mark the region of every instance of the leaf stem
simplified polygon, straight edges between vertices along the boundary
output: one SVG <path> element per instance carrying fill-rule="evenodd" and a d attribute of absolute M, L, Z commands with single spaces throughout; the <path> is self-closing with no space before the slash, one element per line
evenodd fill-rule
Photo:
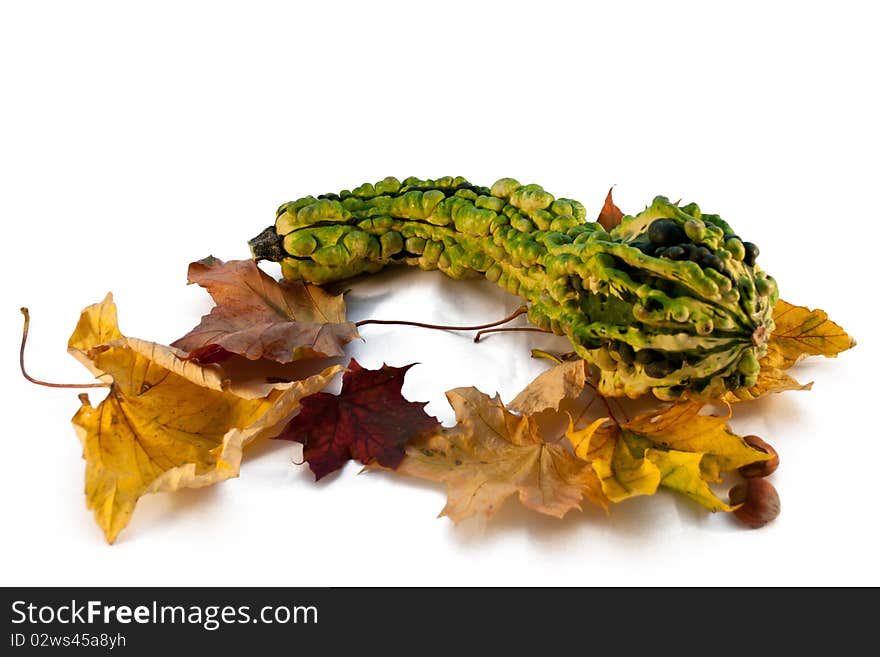
<path fill-rule="evenodd" d="M 394 325 L 403 325 L 438 330 L 461 331 L 476 330 L 490 328 L 504 324 L 527 312 L 527 306 L 524 305 L 519 307 L 510 315 L 501 320 L 487 324 L 471 326 L 450 326 L 400 320 L 388 320 L 368 319 L 359 321 L 355 324 L 358 328 L 365 325 L 371 324 Z"/>
<path fill-rule="evenodd" d="M 582 420 L 584 416 L 591 407 L 597 401 L 598 397 L 594 395 L 589 400 L 584 406 L 581 410 L 577 417 L 572 421 L 572 425 L 575 426 Z M 565 435 L 563 432 L 563 436 Z"/>
<path fill-rule="evenodd" d="M 553 333 L 544 329 L 533 327 L 512 327 L 510 328 L 497 328 L 479 331 L 474 338 L 474 342 L 476 343 L 480 342 L 482 336 L 489 333 L 502 332 L 528 332 Z"/>
<path fill-rule="evenodd" d="M 612 398 L 612 399 L 620 412 L 624 418 L 627 423 L 629 421 L 629 417 L 624 408 L 621 402 L 616 398 Z"/>
<path fill-rule="evenodd" d="M 620 426 L 620 424 L 611 407 L 606 397 L 600 393 L 598 389 L 594 384 L 587 380 L 584 384 L 592 389 L 595 393 L 596 397 L 600 399 L 604 406 L 610 418 L 615 425 Z"/>
<path fill-rule="evenodd" d="M 25 307 L 21 307 L 21 311 L 24 317 L 24 321 L 22 337 L 20 349 L 20 367 L 23 377 L 30 382 L 37 385 L 54 388 L 77 388 L 75 389 L 89 388 L 110 387 L 110 385 L 105 383 L 75 384 L 63 384 L 47 382 L 40 380 L 34 378 L 27 373 L 24 362 L 24 356 L 25 348 L 29 331 L 30 318 L 28 309 Z"/>

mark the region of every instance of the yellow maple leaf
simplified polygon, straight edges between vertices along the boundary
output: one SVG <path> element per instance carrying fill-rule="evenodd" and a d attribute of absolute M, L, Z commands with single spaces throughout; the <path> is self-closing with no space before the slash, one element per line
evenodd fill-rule
<path fill-rule="evenodd" d="M 787 369 L 803 358 L 813 355 L 822 355 L 828 357 L 836 357 L 839 353 L 855 346 L 856 342 L 838 325 L 829 319 L 826 313 L 819 309 L 811 310 L 806 307 L 793 305 L 781 299 L 774 306 L 774 317 L 775 328 L 769 339 L 766 363 L 780 370 Z"/>
<path fill-rule="evenodd" d="M 733 508 L 716 497 L 707 483 L 719 480 L 722 472 L 771 457 L 751 447 L 727 427 L 725 418 L 709 415 L 700 415 L 702 404 L 695 402 L 682 402 L 661 410 L 652 410 L 624 423 L 610 423 L 608 418 L 600 418 L 584 429 L 576 430 L 571 425 L 566 435 L 581 458 L 590 461 L 601 481 L 603 490 L 611 501 L 616 502 L 638 495 L 651 495 L 661 486 L 677 491 L 710 509 L 728 511 Z"/>
<path fill-rule="evenodd" d="M 442 429 L 409 442 L 406 447 L 406 456 L 395 472 L 411 476 L 446 483 L 448 493 L 447 503 L 441 513 L 456 522 L 477 514 L 493 515 L 508 497 L 517 493 L 524 506 L 560 518 L 573 508 L 579 508 L 583 497 L 604 506 L 606 501 L 597 478 L 589 464 L 578 458 L 563 445 L 546 443 L 540 435 L 536 422 L 529 416 L 518 416 L 508 411 L 497 396 L 492 398 L 474 388 L 459 388 L 447 392 L 447 397 L 454 409 L 458 424 L 450 429 Z"/>
<path fill-rule="evenodd" d="M 683 402 L 671 406 L 661 411 L 649 411 L 638 416 L 629 422 L 623 423 L 622 427 L 662 449 L 701 453 L 705 455 L 702 467 L 705 476 L 714 481 L 720 479 L 720 473 L 762 460 L 767 460 L 770 456 L 748 445 L 742 438 L 729 429 L 726 417 L 700 414 L 704 404 L 697 402 Z"/>
<path fill-rule="evenodd" d="M 648 448 L 645 452 L 645 458 L 657 467 L 660 477 L 660 485 L 671 490 L 678 492 L 693 500 L 712 511 L 731 511 L 735 508 L 725 503 L 714 494 L 703 475 L 701 465 L 704 455 L 699 453 L 686 452 L 674 450 L 659 450 Z"/>
<path fill-rule="evenodd" d="M 549 409 L 558 410 L 560 404 L 563 400 L 577 398 L 585 388 L 587 373 L 584 360 L 580 359 L 572 361 L 562 362 L 552 367 L 538 376 L 515 397 L 508 405 L 508 409 L 526 414 L 533 414 Z"/>
<path fill-rule="evenodd" d="M 163 345 L 121 336 L 116 321 L 116 308 L 109 293 L 103 302 L 86 307 L 69 342 L 69 351 L 110 386 L 108 396 L 94 408 L 85 394 L 80 397 L 82 404 L 72 420 L 83 447 L 86 464 L 86 501 L 110 544 L 128 523 L 139 498 L 148 493 L 209 485 L 238 475 L 243 446 L 258 438 L 274 435 L 290 417 L 302 397 L 322 389 L 340 368 L 335 366 L 305 380 L 279 385 L 261 399 L 243 399 L 225 389 L 219 372 L 214 366 L 202 366 L 179 358 L 181 353 Z"/>
<path fill-rule="evenodd" d="M 590 462 L 601 482 L 603 491 L 610 501 L 617 502 L 639 495 L 651 495 L 655 493 L 661 479 L 659 469 L 652 463 L 642 456 L 636 456 L 623 438 L 619 424 L 608 424 L 610 418 L 604 417 L 596 420 L 584 429 L 577 431 L 571 426 L 566 434 L 575 449 L 576 456 Z"/>

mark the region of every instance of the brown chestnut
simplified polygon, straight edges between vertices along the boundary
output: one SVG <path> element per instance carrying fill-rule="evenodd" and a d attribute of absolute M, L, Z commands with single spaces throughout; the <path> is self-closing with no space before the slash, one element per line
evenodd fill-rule
<path fill-rule="evenodd" d="M 775 519 L 780 514 L 780 502 L 778 494 L 773 485 L 763 478 L 747 479 L 744 483 L 734 486 L 729 493 L 730 505 L 742 505 L 733 512 L 739 521 L 751 528 L 759 528 Z"/>
<path fill-rule="evenodd" d="M 739 468 L 739 473 L 746 478 L 765 477 L 773 473 L 777 468 L 779 464 L 779 456 L 775 449 L 768 443 L 759 437 L 754 435 L 748 435 L 743 438 L 746 443 L 752 447 L 760 451 L 772 455 L 770 459 L 745 465 Z"/>

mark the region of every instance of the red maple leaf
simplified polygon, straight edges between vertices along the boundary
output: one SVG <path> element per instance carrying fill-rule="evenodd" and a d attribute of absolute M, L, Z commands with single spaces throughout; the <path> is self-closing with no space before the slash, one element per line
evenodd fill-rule
<path fill-rule="evenodd" d="M 425 402 L 412 402 L 405 399 L 401 392 L 405 375 L 412 364 L 399 368 L 384 365 L 378 370 L 364 369 L 352 358 L 344 375 L 341 394 L 318 393 L 302 399 L 300 413 L 292 419 L 277 438 L 303 443 L 304 458 L 318 480 L 341 467 L 351 458 L 365 464 L 375 462 L 392 469 L 399 465 L 405 455 L 402 445 L 410 439 L 438 427 L 440 422 L 424 412 Z"/>

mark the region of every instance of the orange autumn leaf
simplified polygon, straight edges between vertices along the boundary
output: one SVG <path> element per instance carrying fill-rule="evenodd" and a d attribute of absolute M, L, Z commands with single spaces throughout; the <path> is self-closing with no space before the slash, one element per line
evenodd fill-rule
<path fill-rule="evenodd" d="M 602 208 L 596 220 L 606 231 L 610 231 L 615 227 L 620 224 L 624 214 L 613 202 L 612 193 L 613 188 L 610 188 L 607 195 Z"/>

